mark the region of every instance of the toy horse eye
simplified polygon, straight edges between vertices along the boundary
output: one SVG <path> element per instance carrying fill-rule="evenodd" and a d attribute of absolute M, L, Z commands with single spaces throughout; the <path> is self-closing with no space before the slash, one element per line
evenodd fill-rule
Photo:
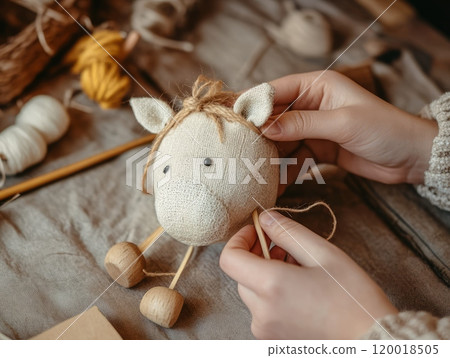
<path fill-rule="evenodd" d="M 210 158 L 205 158 L 203 164 L 204 162 L 204 165 L 208 167 L 212 165 L 212 159 Z"/>
<path fill-rule="evenodd" d="M 164 167 L 163 172 L 165 174 L 169 171 L 170 167 L 169 165 L 168 165 Z"/>

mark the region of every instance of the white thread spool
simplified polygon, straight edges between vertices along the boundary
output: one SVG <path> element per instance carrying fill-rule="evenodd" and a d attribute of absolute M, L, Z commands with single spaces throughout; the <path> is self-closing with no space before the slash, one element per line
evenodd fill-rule
<path fill-rule="evenodd" d="M 52 97 L 44 95 L 40 95 L 32 98 L 23 106 L 16 118 L 16 124 L 20 126 L 30 126 L 40 133 L 47 143 L 50 144 L 56 141 L 62 137 L 68 129 L 70 122 L 69 116 L 65 108 L 59 101 Z"/>
<path fill-rule="evenodd" d="M 21 172 L 27 168 L 43 160 L 47 152 L 47 145 L 43 137 L 32 128 L 13 125 L 7 128 L 2 132 L 0 134 L 0 152 L 5 159 L 3 162 L 4 170 L 6 175 L 14 175 Z"/>
<path fill-rule="evenodd" d="M 58 101 L 50 96 L 41 95 L 31 98 L 22 108 L 16 118 L 16 124 L 7 128 L 0 133 L 0 156 L 2 176 L 7 175 L 14 175 L 43 160 L 47 152 L 47 144 L 51 143 L 61 138 L 67 130 L 70 123 L 70 119 L 64 106 Z M 0 187 L 3 185 L 4 177 L 0 182 Z"/>

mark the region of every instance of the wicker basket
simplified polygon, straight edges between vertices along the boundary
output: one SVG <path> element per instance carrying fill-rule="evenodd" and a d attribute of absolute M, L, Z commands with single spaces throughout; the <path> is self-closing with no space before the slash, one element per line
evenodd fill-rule
<path fill-rule="evenodd" d="M 61 7 L 54 1 L 43 11 L 36 11 L 38 14 L 35 21 L 27 26 L 17 35 L 9 37 L 6 42 L 0 46 L 0 105 L 5 105 L 22 93 L 24 89 L 28 86 L 58 52 L 84 30 L 73 20 L 81 21 L 87 15 L 91 0 L 60 0 Z M 42 0 L 5 0 L 21 4 L 25 7 L 42 6 Z M 70 17 L 64 9 L 68 11 L 74 18 Z"/>

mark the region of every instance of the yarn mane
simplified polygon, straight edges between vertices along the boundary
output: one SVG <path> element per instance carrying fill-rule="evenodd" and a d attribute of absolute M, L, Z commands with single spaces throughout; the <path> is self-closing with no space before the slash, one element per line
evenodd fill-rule
<path fill-rule="evenodd" d="M 159 147 L 161 142 L 168 133 L 179 125 L 192 113 L 201 112 L 206 114 L 216 124 L 220 140 L 223 144 L 224 136 L 223 120 L 230 122 L 238 122 L 259 135 L 260 131 L 254 124 L 248 121 L 241 115 L 235 112 L 232 107 L 238 96 L 236 93 L 223 90 L 223 82 L 209 79 L 202 75 L 200 75 L 195 82 L 192 88 L 192 96 L 184 99 L 182 109 L 171 118 L 160 133 L 156 137 L 148 158 L 144 171 L 142 186 L 145 193 L 148 193 L 145 185 L 149 166 L 154 153 Z"/>

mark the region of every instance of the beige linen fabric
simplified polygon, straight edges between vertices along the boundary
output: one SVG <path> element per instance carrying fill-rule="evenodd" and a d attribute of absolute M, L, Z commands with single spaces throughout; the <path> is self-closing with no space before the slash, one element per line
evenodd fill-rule
<path fill-rule="evenodd" d="M 277 157 L 277 149 L 272 142 L 264 138 L 257 139 L 258 135 L 241 124 L 223 121 L 225 135 L 224 142 L 220 142 L 216 124 L 203 113 L 194 113 L 165 137 L 158 150 L 163 155 L 170 155 L 171 159 L 164 163 L 170 166 L 171 180 L 159 188 L 155 187 L 155 208 L 159 222 L 172 237 L 186 244 L 203 245 L 222 240 L 226 240 L 246 222 L 255 208 L 260 209 L 258 202 L 265 208 L 273 207 L 276 201 L 278 182 L 278 166 L 270 164 L 270 158 Z M 257 182 L 243 160 L 247 160 L 253 165 L 259 160 L 264 161 L 259 170 L 261 184 Z M 213 164 L 208 167 L 203 165 L 204 158 L 211 158 Z M 155 177 L 155 186 L 163 173 L 161 168 Z M 196 174 L 201 184 L 194 184 Z M 221 171 L 220 177 L 214 178 Z M 210 205 L 214 200 L 215 206 Z M 247 185 L 246 178 L 250 179 Z M 213 178 L 209 179 L 208 174 Z"/>

